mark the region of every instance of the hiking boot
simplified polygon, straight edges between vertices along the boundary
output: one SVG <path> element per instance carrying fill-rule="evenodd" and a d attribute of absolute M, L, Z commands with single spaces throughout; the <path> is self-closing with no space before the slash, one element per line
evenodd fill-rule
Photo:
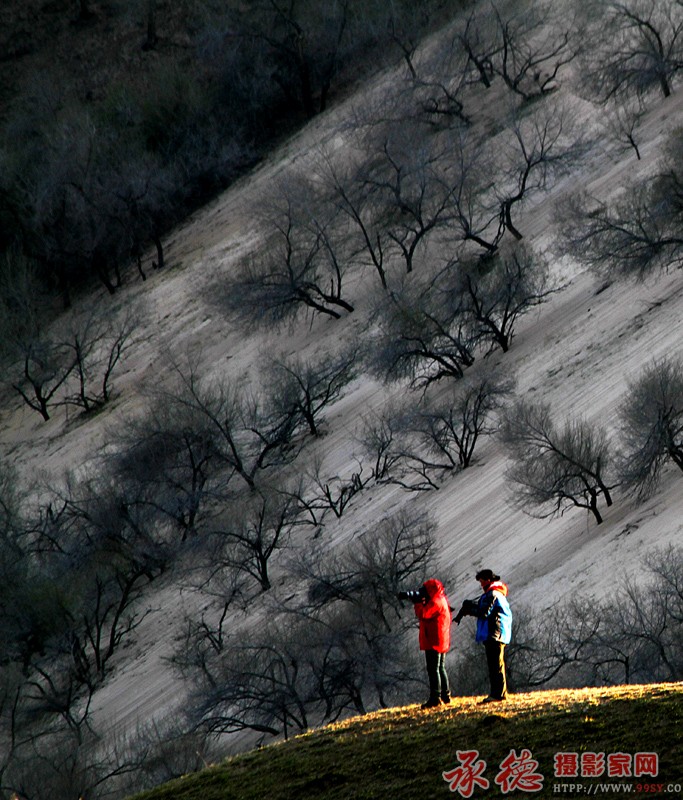
<path fill-rule="evenodd" d="M 429 698 L 426 702 L 422 704 L 421 708 L 426 709 L 440 707 L 442 704 L 442 700 L 439 698 Z"/>
<path fill-rule="evenodd" d="M 492 703 L 503 702 L 507 699 L 505 698 L 499 698 L 491 696 L 489 696 L 478 702 L 480 703 L 478 704 L 487 704 Z"/>
<path fill-rule="evenodd" d="M 446 705 L 450 704 L 452 700 L 450 695 L 442 695 L 441 698 L 441 702 Z"/>

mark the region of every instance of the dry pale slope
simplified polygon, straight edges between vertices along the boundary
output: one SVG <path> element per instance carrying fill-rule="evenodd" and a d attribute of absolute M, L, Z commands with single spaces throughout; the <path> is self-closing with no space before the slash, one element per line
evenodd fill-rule
<path fill-rule="evenodd" d="M 168 378 L 167 359 L 201 348 L 205 363 L 218 372 L 239 375 L 254 369 L 259 353 L 269 346 L 287 352 L 324 347 L 342 336 L 360 336 L 367 292 L 374 276 L 369 273 L 352 288 L 359 307 L 354 315 L 339 322 L 318 318 L 276 336 L 246 335 L 204 303 L 200 289 L 218 276 L 229 273 L 239 258 L 262 239 L 253 210 L 281 174 L 307 164 L 320 144 L 343 151 L 346 137 L 340 126 L 359 100 L 353 100 L 319 118 L 253 173 L 242 180 L 175 231 L 167 242 L 169 268 L 142 285 L 132 282 L 114 300 L 123 308 L 136 297 L 145 299 L 144 328 L 116 383 L 118 397 L 106 412 L 89 421 L 55 419 L 46 424 L 8 398 L 0 419 L 1 448 L 28 477 L 43 471 L 52 476 L 95 459 L 113 431 L 144 404 L 144 389 Z M 443 547 L 443 565 L 456 598 L 476 590 L 472 572 L 483 564 L 498 570 L 510 584 L 512 601 L 540 611 L 577 590 L 600 593 L 626 573 L 638 571 L 645 549 L 683 541 L 683 480 L 670 469 L 656 497 L 638 508 L 620 493 L 599 528 L 582 512 L 573 509 L 557 520 L 537 520 L 510 506 L 504 478 L 505 459 L 496 440 L 483 441 L 474 467 L 445 482 L 440 490 L 415 497 L 393 487 L 369 488 L 339 522 L 326 528 L 326 536 L 341 538 L 374 526 L 380 518 L 407 503 L 418 503 L 435 514 Z M 567 258 L 554 262 L 555 277 L 567 287 L 519 325 L 511 353 L 494 357 L 516 374 L 518 393 L 549 400 L 558 415 L 578 413 L 612 426 L 625 384 L 654 357 L 683 350 L 683 272 L 664 273 L 645 284 L 614 284 L 601 291 L 598 281 Z M 95 710 L 99 721 L 115 721 L 128 728 L 137 720 L 162 715 L 182 700 L 182 689 L 162 658 L 172 651 L 182 613 L 202 601 L 168 582 L 146 600 L 152 611 L 140 628 L 137 643 L 124 654 L 117 669 L 98 696 Z M 530 244 L 552 253 L 555 223 L 553 205 L 558 198 L 584 188 L 606 199 L 642 170 L 652 170 L 665 133 L 682 121 L 683 92 L 654 107 L 643 126 L 643 162 L 629 155 L 617 160 L 597 147 L 584 167 L 526 206 L 519 223 Z M 328 475 L 342 474 L 355 468 L 353 457 L 359 450 L 354 438 L 362 413 L 385 402 L 390 391 L 369 379 L 358 380 L 327 415 L 328 434 L 319 443 Z M 595 109 L 577 101 L 588 126 Z M 87 304 L 112 302 L 104 295 L 87 299 Z M 381 94 L 383 75 L 367 91 Z"/>

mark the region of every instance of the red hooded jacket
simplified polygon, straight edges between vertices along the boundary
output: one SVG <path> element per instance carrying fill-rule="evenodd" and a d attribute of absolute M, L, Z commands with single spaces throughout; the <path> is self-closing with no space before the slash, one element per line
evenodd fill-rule
<path fill-rule="evenodd" d="M 419 645 L 421 650 L 434 650 L 440 653 L 446 653 L 450 647 L 451 610 L 441 582 L 436 579 L 429 579 L 423 584 L 427 594 L 427 599 L 421 603 L 416 603 L 414 607 L 416 615 L 419 620 Z"/>

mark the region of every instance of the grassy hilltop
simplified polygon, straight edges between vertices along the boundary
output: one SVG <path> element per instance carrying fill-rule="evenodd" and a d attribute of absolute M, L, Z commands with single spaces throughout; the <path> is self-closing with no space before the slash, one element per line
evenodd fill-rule
<path fill-rule="evenodd" d="M 677 797 L 681 794 L 665 792 L 670 785 L 683 784 L 683 750 L 679 736 L 683 719 L 683 684 L 655 684 L 651 685 L 536 692 L 516 695 L 504 706 L 478 706 L 476 697 L 457 698 L 449 709 L 424 711 L 414 705 L 371 713 L 248 753 L 136 796 L 136 800 L 215 800 L 268 798 L 272 800 L 346 800 L 350 798 L 434 799 L 461 795 L 451 791 L 442 774 L 460 765 L 455 752 L 475 749 L 488 766 L 482 776 L 489 780 L 489 789 L 474 788 L 473 797 L 504 797 L 502 787 L 494 783 L 501 763 L 512 751 L 529 750 L 538 764 L 537 772 L 545 777 L 540 792 L 511 791 L 512 796 L 556 797 L 581 794 L 624 795 L 631 797 Z M 632 755 L 645 751 L 659 755 L 658 776 L 633 777 L 554 777 L 554 755 L 559 752 L 623 753 Z M 583 790 L 570 792 L 569 784 L 582 784 Z"/>

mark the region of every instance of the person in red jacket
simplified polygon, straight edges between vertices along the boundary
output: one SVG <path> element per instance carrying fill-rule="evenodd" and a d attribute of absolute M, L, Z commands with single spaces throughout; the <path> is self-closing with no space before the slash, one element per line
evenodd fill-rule
<path fill-rule="evenodd" d="M 425 654 L 427 672 L 429 684 L 429 699 L 421 706 L 425 708 L 433 708 L 445 703 L 450 703 L 450 692 L 449 681 L 445 666 L 445 657 L 450 648 L 451 609 L 446 596 L 443 585 L 438 579 L 427 579 L 419 590 L 399 593 L 398 598 L 413 601 L 415 613 L 419 621 L 419 647 Z"/>

